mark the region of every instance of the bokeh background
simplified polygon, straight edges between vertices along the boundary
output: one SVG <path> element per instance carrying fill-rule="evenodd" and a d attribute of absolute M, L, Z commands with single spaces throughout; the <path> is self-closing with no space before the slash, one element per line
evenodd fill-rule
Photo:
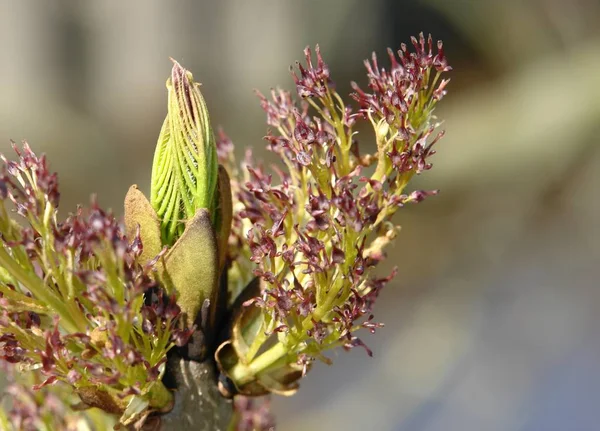
<path fill-rule="evenodd" d="M 416 187 L 441 188 L 440 196 L 402 210 L 396 219 L 404 226 L 383 273 L 396 264 L 401 273 L 381 296 L 375 316 L 387 326 L 374 336 L 364 335 L 375 354 L 371 359 L 361 349 L 333 354 L 334 366 L 316 365 L 295 397 L 272 399 L 280 430 L 527 431 L 600 429 L 600 200 L 600 25 L 600 2 L 592 0 L 449 0 L 157 1 L 4 1 L 0 4 L 0 151 L 9 152 L 9 139 L 28 139 L 36 151 L 47 153 L 62 182 L 62 209 L 71 209 L 97 192 L 101 204 L 121 213 L 122 198 L 132 182 L 148 192 L 154 146 L 166 109 L 166 81 L 173 57 L 192 70 L 202 85 L 215 125 L 223 125 L 241 153 L 248 146 L 267 161 L 273 158 L 262 150 L 266 124 L 252 89 L 264 91 L 277 85 L 293 89 L 287 66 L 301 58 L 304 46 L 319 43 L 342 95 L 350 93 L 349 80 L 366 83 L 362 62 L 374 49 L 381 55 L 422 30 L 444 40 L 453 71 L 449 94 L 437 112 L 444 119 L 447 136 L 439 145 L 434 168 L 418 179 Z"/>

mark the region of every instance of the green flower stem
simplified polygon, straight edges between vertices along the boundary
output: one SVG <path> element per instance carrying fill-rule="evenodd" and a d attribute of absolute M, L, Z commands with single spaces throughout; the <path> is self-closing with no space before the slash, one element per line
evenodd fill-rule
<path fill-rule="evenodd" d="M 341 159 L 338 166 L 340 177 L 347 175 L 351 171 L 350 160 L 350 154 L 351 136 L 347 138 L 342 120 L 338 114 L 338 112 L 334 98 L 335 96 L 338 103 L 340 103 L 339 107 L 343 116 L 344 106 L 339 95 L 335 92 L 333 92 L 327 87 L 326 97 L 321 99 L 328 110 L 334 124 L 339 142 L 339 149 L 338 153 Z"/>
<path fill-rule="evenodd" d="M 0 429 L 8 430 L 11 429 L 11 422 L 9 422 L 8 418 L 3 408 L 1 408 L 0 411 Z"/>
<path fill-rule="evenodd" d="M 149 398 L 150 406 L 159 410 L 161 410 L 171 406 L 174 400 L 173 393 L 165 387 L 163 383 L 158 380 L 150 389 L 149 394 Z"/>
<path fill-rule="evenodd" d="M 242 386 L 248 383 L 263 372 L 277 365 L 280 361 L 282 366 L 288 362 L 286 357 L 291 353 L 288 345 L 280 341 L 269 349 L 257 357 L 249 364 L 245 365 L 240 362 L 233 366 L 229 372 L 229 376 L 238 386 Z M 314 325 L 314 321 L 319 321 L 331 310 L 332 304 L 335 299 L 335 295 L 329 295 L 324 303 L 317 307 L 312 314 L 303 321 L 300 333 L 303 334 L 312 329 Z M 298 352 L 293 352 L 296 359 Z"/>
<path fill-rule="evenodd" d="M 73 313 L 73 310 L 55 294 L 44 284 L 37 278 L 33 277 L 21 268 L 11 257 L 4 248 L 0 247 L 0 266 L 4 267 L 17 281 L 21 283 L 32 292 L 35 297 L 47 305 L 51 309 L 55 311 L 61 318 L 61 323 L 66 330 L 70 332 L 78 332 L 85 330 L 85 322 L 77 322 L 75 318 L 80 316 L 80 313 Z"/>
<path fill-rule="evenodd" d="M 243 386 L 251 381 L 262 372 L 263 372 L 274 365 L 280 360 L 289 354 L 288 347 L 279 341 L 278 343 L 260 355 L 249 364 L 245 365 L 239 362 L 230 370 L 229 377 L 239 386 Z"/>
<path fill-rule="evenodd" d="M 29 297 L 22 293 L 12 290 L 2 283 L 0 283 L 0 292 L 4 297 L 12 302 L 9 306 L 11 310 L 21 310 L 32 311 L 43 314 L 47 313 L 48 309 L 43 303 L 33 298 Z"/>

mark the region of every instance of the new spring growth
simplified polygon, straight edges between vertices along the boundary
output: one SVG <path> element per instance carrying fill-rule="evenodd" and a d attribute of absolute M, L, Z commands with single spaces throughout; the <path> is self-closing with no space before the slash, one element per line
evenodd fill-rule
<path fill-rule="evenodd" d="M 59 200 L 57 176 L 49 170 L 45 158 L 36 156 L 26 143 L 17 152 L 16 162 L 3 158 L 0 173 L 0 358 L 36 374 L 36 389 L 56 384 L 72 388 L 86 407 L 97 407 L 118 417 L 122 425 L 142 424 L 148 415 L 168 412 L 177 396 L 164 383 L 168 351 L 177 345 L 186 360 L 218 362 L 220 394 L 256 396 L 271 393 L 291 395 L 314 361 L 332 362 L 325 354 L 332 349 L 362 347 L 371 353 L 357 333 L 360 329 L 372 332 L 383 325 L 375 322 L 371 311 L 380 292 L 396 273 L 383 277 L 374 271 L 399 230 L 391 216 L 407 204 L 420 202 L 437 191 L 409 190 L 410 179 L 430 169 L 435 145 L 443 135 L 433 111 L 446 93 L 448 67 L 442 44 L 422 35 L 395 52 L 388 50 L 389 64 L 382 68 L 375 55 L 366 63 L 367 86 L 352 83 L 354 108 L 337 92 L 319 48 L 305 50 L 305 64 L 298 63 L 293 74 L 297 96 L 279 89 L 259 98 L 268 123 L 267 147 L 282 160 L 274 176 L 248 156 L 239 170 L 234 161 L 232 144 L 223 132 L 216 143 L 204 100 L 190 72 L 175 62 L 168 82 L 168 111 L 155 149 L 150 201 L 134 184 L 125 196 L 124 231 L 113 215 L 94 204 L 87 210 L 80 209 L 63 221 L 56 216 Z M 268 415 L 252 413 L 254 403 L 238 399 L 236 419 L 248 428 L 271 423 Z M 358 138 L 372 142 L 370 154 L 359 151 Z M 357 136 L 359 122 L 372 126 L 372 133 Z"/>
<path fill-rule="evenodd" d="M 194 82 L 192 74 L 173 60 L 172 76 L 167 80 L 168 98 L 168 111 L 159 136 L 153 163 L 151 186 L 151 203 L 161 222 L 161 235 L 163 244 L 172 245 L 185 229 L 185 222 L 193 218 L 199 208 L 206 209 L 211 215 L 216 205 L 216 194 L 218 170 L 215 140 L 211 126 L 207 107 L 199 88 L 201 84 Z"/>
<path fill-rule="evenodd" d="M 14 146 L 17 156 L 16 162 L 3 157 L 0 172 L 0 359 L 18 366 L 20 370 L 34 372 L 37 380 L 35 390 L 59 383 L 79 396 L 83 407 L 96 407 L 120 417 L 120 422 L 125 425 L 141 420 L 151 412 L 169 410 L 173 402 L 173 395 L 162 383 L 167 351 L 176 345 L 184 346 L 190 336 L 190 332 L 179 328 L 181 313 L 173 295 L 169 296 L 152 277 L 152 267 L 139 261 L 143 246 L 139 235 L 125 236 L 117 219 L 94 203 L 89 209 L 79 208 L 64 221 L 56 217 L 60 198 L 57 175 L 49 170 L 45 157 L 38 157 L 25 142 L 21 148 Z"/>
<path fill-rule="evenodd" d="M 193 325 L 202 308 L 206 308 L 207 321 L 200 324 L 205 332 L 215 321 L 218 298 L 217 282 L 224 264 L 227 240 L 231 224 L 231 195 L 227 172 L 218 166 L 215 141 L 206 104 L 199 90 L 200 83 L 194 82 L 192 74 L 175 61 L 168 82 L 168 111 L 159 136 L 153 164 L 150 201 L 133 185 L 125 198 L 125 222 L 127 233 L 131 236 L 139 229 L 144 246 L 142 260 L 148 262 L 161 255 L 158 263 L 157 278 L 167 291 L 177 294 L 177 301 L 184 314 L 184 322 L 189 326 Z"/>
<path fill-rule="evenodd" d="M 241 394 L 258 395 L 270 392 L 290 395 L 298 388 L 297 381 L 316 359 L 330 363 L 324 352 L 337 347 L 350 348 L 360 346 L 371 352 L 356 334 L 361 328 L 373 332 L 381 326 L 373 320 L 372 309 L 379 292 L 395 276 L 379 277 L 373 270 L 385 256 L 385 247 L 393 241 L 399 228 L 393 224 L 392 216 L 400 207 L 421 201 L 437 191 L 406 190 L 411 178 L 431 168 L 430 157 L 435 153 L 434 146 L 443 134 L 433 113 L 438 101 L 444 96 L 448 80 L 440 78 L 450 70 L 440 41 L 434 51 L 433 40 L 422 35 L 412 39 L 413 51 L 403 44 L 397 52 L 388 51 L 389 65 L 380 66 L 375 55 L 366 63 L 368 90 L 352 83 L 357 109 L 346 103 L 333 84 L 329 68 L 317 46 L 315 59 L 309 47 L 305 51 L 305 64 L 298 63 L 292 73 L 300 101 L 284 90 L 272 90 L 270 99 L 259 93 L 260 102 L 271 128 L 265 138 L 269 147 L 283 162 L 273 176 L 262 166 L 246 159 L 244 183 L 235 186 L 233 254 L 235 258 L 229 282 L 253 263 L 256 279 L 244 299 L 232 326 L 230 339 L 221 344 L 216 356 L 222 371 Z M 375 152 L 360 154 L 358 138 L 374 143 Z M 359 122 L 370 124 L 374 134 L 357 135 L 356 129 Z"/>
<path fill-rule="evenodd" d="M 187 346 L 196 333 L 192 329 L 203 306 L 206 312 L 199 329 L 211 334 L 208 328 L 216 319 L 217 281 L 224 265 L 225 247 L 231 223 L 231 195 L 227 173 L 216 164 L 216 149 L 205 104 L 190 73 L 175 62 L 168 84 L 169 94 L 168 114 L 161 132 L 154 165 L 151 203 L 134 184 L 125 197 L 125 230 L 116 218 L 93 203 L 89 210 L 79 209 L 64 221 L 57 219 L 59 197 L 57 175 L 49 171 L 45 157 L 37 157 L 25 142 L 21 150 L 15 146 L 17 162 L 2 157 L 3 166 L 0 177 L 0 358 L 40 374 L 39 388 L 61 382 L 79 396 L 84 407 L 96 407 L 119 416 L 121 425 L 140 423 L 151 413 L 168 411 L 173 406 L 173 395 L 162 382 L 168 351 L 175 346 Z M 8 216 L 15 209 L 21 224 Z M 203 354 L 201 345 L 197 355 Z"/>

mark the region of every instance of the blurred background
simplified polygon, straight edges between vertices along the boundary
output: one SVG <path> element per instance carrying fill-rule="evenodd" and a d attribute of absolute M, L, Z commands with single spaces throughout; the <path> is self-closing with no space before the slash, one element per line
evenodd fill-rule
<path fill-rule="evenodd" d="M 401 210 L 396 220 L 404 227 L 381 274 L 398 264 L 401 273 L 381 296 L 375 317 L 387 326 L 365 340 L 375 353 L 371 359 L 361 350 L 333 353 L 334 366 L 316 365 L 295 397 L 272 399 L 280 430 L 365 430 L 429 431 L 600 430 L 600 223 L 600 146 L 600 3 L 596 0 L 467 0 L 191 1 L 22 1 L 0 2 L 0 151 L 10 153 L 9 140 L 27 139 L 37 152 L 46 152 L 60 176 L 63 212 L 97 193 L 101 204 L 120 214 L 123 196 L 133 182 L 148 193 L 153 150 L 166 109 L 165 81 L 171 69 L 170 56 L 178 60 L 201 81 L 215 127 L 222 124 L 241 152 L 248 146 L 267 161 L 261 138 L 266 132 L 265 118 L 253 93 L 254 87 L 264 92 L 277 85 L 294 89 L 288 70 L 306 45 L 320 44 L 341 94 L 349 94 L 351 80 L 367 84 L 362 62 L 374 49 L 381 55 L 423 30 L 444 41 L 453 72 L 448 96 L 441 104 L 437 115 L 445 121 L 446 137 L 439 145 L 433 169 L 417 179 L 416 187 L 442 189 L 439 196 Z M 360 145 L 369 145 L 367 133 Z"/>

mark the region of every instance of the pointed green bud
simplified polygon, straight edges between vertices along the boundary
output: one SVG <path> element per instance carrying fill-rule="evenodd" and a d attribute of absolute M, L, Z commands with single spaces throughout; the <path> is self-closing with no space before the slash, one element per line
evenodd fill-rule
<path fill-rule="evenodd" d="M 214 222 L 217 188 L 218 166 L 215 140 L 205 101 L 199 89 L 200 84 L 194 82 L 192 74 L 174 61 L 171 76 L 167 81 L 168 97 L 168 112 L 160 133 L 154 157 L 151 184 L 151 203 L 161 222 L 161 236 L 163 244 L 172 245 L 184 230 L 186 221 L 193 218 L 198 209 L 206 209 Z"/>

